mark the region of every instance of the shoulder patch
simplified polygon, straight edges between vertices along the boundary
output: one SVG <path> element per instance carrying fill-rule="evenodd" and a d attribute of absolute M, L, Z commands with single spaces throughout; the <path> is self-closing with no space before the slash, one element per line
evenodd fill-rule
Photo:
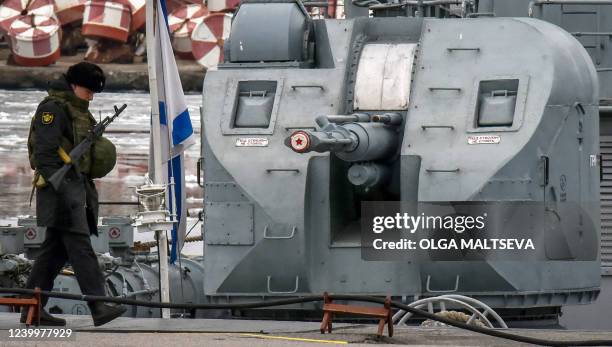
<path fill-rule="evenodd" d="M 43 112 L 41 116 L 42 123 L 46 125 L 51 124 L 55 118 L 53 113 L 47 112 Z"/>

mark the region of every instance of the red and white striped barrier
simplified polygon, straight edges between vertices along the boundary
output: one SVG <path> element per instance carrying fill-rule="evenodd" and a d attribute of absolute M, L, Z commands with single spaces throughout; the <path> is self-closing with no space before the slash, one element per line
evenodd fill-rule
<path fill-rule="evenodd" d="M 208 16 L 195 28 L 192 34 L 192 51 L 197 62 L 208 69 L 216 67 L 218 63 L 223 61 L 223 47 L 225 39 L 229 37 L 231 26 L 231 14 L 215 13 Z"/>
<path fill-rule="evenodd" d="M 188 4 L 177 9 L 168 16 L 168 21 L 169 27 L 172 37 L 172 45 L 175 53 L 182 58 L 187 59 L 194 59 L 192 51 L 192 45 L 191 36 L 193 31 L 199 23 L 201 23 L 209 13 L 208 9 L 204 5 L 198 4 Z"/>
<path fill-rule="evenodd" d="M 82 29 L 82 35 L 86 36 L 106 38 L 122 42 L 126 42 L 129 34 L 131 22 L 131 15 L 129 7 L 124 4 L 110 1 L 96 0 L 91 0 L 86 2 Z"/>
<path fill-rule="evenodd" d="M 0 7 L 0 31 L 8 34 L 11 24 L 19 17 L 25 15 L 36 15 L 55 18 L 53 0 L 5 0 Z"/>
<path fill-rule="evenodd" d="M 171 13 L 175 11 L 177 9 L 185 5 L 183 0 L 166 0 L 166 7 L 167 13 Z"/>
<path fill-rule="evenodd" d="M 212 12 L 232 12 L 239 6 L 240 2 L 240 0 L 209 0 L 207 1 L 208 9 Z"/>
<path fill-rule="evenodd" d="M 61 25 L 65 25 L 74 22 L 83 20 L 84 9 L 86 0 L 54 0 L 55 9 L 55 13 Z"/>
<path fill-rule="evenodd" d="M 11 48 L 15 62 L 20 65 L 27 66 L 46 66 L 51 64 L 58 60 L 60 56 L 60 24 L 56 19 L 44 16 L 28 15 L 21 16 L 14 20 L 9 30 L 9 35 L 11 42 Z"/>
<path fill-rule="evenodd" d="M 130 10 L 131 16 L 131 24 L 130 31 L 135 31 L 143 27 L 146 22 L 146 11 L 145 13 L 146 5 L 146 0 L 115 0 L 118 2 L 128 6 Z"/>

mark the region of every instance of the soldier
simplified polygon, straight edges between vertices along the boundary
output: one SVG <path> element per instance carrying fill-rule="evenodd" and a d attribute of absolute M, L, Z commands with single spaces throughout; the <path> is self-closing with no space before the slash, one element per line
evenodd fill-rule
<path fill-rule="evenodd" d="M 36 203 L 37 225 L 47 227 L 46 238 L 40 249 L 40 253 L 34 264 L 26 288 L 38 287 L 47 291 L 52 289 L 54 280 L 67 261 L 71 264 L 83 294 L 105 296 L 104 278 L 91 244 L 90 234 L 97 235 L 98 201 L 97 192 L 92 178 L 102 177 L 113 169 L 116 159 L 115 147 L 105 138 L 96 139 L 90 152 L 82 157 L 66 176 L 58 191 L 45 181 L 57 170 L 70 161 L 68 154 L 72 148 L 83 140 L 96 122 L 87 107 L 95 94 L 103 90 L 106 79 L 101 68 L 94 64 L 82 62 L 70 67 L 60 79 L 50 83 L 49 94 L 39 105 L 31 123 L 28 145 L 31 166 L 35 171 L 34 184 L 36 191 Z M 122 315 L 127 310 L 121 306 L 113 306 L 99 302 L 88 302 L 95 327 L 104 324 Z M 44 308 L 41 312 L 41 325 L 65 326 L 66 320 L 51 316 Z M 20 317 L 23 324 L 26 320 L 25 309 Z M 45 296 L 42 306 L 48 301 Z"/>

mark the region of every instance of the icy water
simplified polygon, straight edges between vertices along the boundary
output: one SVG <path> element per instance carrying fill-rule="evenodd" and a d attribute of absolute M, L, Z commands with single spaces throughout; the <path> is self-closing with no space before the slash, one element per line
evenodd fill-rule
<path fill-rule="evenodd" d="M 144 175 L 148 170 L 149 130 L 150 118 L 150 100 L 148 94 L 134 92 L 98 93 L 89 108 L 96 118 L 112 115 L 113 105 L 128 104 L 127 108 L 115 122 L 109 126 L 106 136 L 117 146 L 118 160 L 115 169 L 107 176 L 96 181 L 101 201 L 125 202 L 137 200 L 132 187 L 142 184 Z M 38 104 L 48 94 L 43 91 L 12 91 L 0 89 L 0 220 L 2 224 L 13 223 L 17 216 L 35 215 L 35 201 L 29 206 L 32 174 L 27 157 L 27 138 L 31 118 Z M 196 143 L 187 150 L 185 167 L 188 209 L 198 209 L 202 207 L 202 191 L 198 186 L 196 180 L 196 164 L 200 149 L 199 133 L 200 128 L 199 109 L 201 102 L 201 94 L 185 95 L 197 139 Z M 121 215 L 129 215 L 137 212 L 137 206 L 106 205 L 101 207 L 100 216 Z M 190 235 L 197 235 L 197 229 Z M 194 223 L 190 222 L 188 228 Z"/>

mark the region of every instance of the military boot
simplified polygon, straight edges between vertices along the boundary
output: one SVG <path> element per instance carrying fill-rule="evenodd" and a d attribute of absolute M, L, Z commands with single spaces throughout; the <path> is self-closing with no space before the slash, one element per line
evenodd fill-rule
<path fill-rule="evenodd" d="M 124 314 L 128 310 L 122 306 L 113 306 L 106 304 L 102 302 L 95 302 L 93 303 L 89 303 L 88 305 L 91 311 L 92 318 L 94 322 L 94 326 L 100 326 L 105 324 L 119 317 Z"/>
<path fill-rule="evenodd" d="M 43 309 L 41 309 L 40 314 L 40 325 L 45 326 L 66 326 L 66 320 L 59 318 L 53 316 Z M 28 308 L 24 307 L 21 311 L 21 315 L 20 322 L 22 323 L 26 323 L 28 311 Z M 35 324 L 37 323 L 35 319 L 32 323 Z"/>

